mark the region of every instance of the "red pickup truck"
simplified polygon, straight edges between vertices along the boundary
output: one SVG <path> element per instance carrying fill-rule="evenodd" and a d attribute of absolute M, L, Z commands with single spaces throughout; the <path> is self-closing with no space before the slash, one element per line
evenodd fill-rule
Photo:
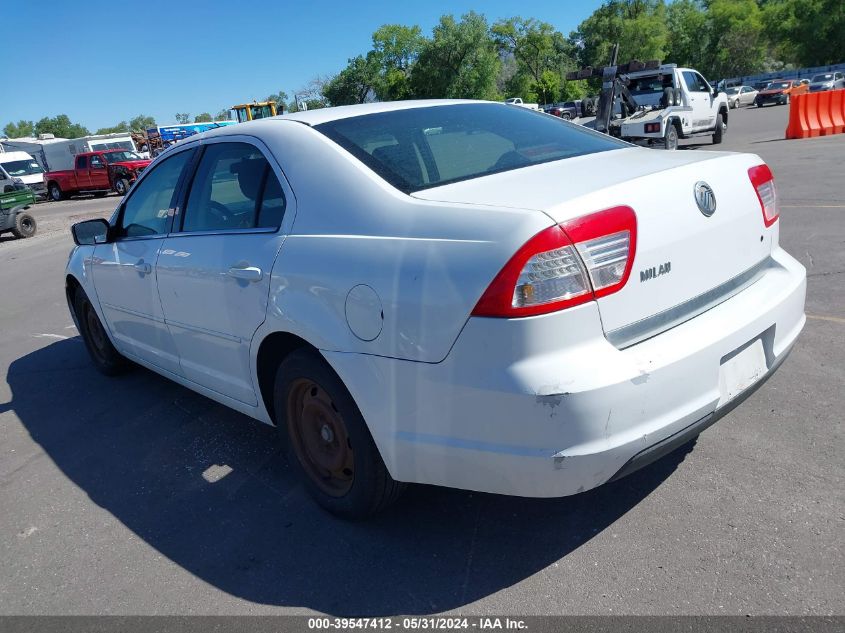
<path fill-rule="evenodd" d="M 151 161 L 143 159 L 134 152 L 127 150 L 103 150 L 77 154 L 75 158 L 74 169 L 48 172 L 44 176 L 50 198 L 55 201 L 62 200 L 73 194 L 84 193 L 92 193 L 96 196 L 104 196 L 112 189 L 120 195 L 125 195 L 131 185 Z"/>

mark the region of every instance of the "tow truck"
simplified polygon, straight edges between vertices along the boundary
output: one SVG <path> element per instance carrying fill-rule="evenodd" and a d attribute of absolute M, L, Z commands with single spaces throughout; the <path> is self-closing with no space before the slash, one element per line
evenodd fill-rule
<path fill-rule="evenodd" d="M 597 69 L 587 68 L 567 74 L 567 80 L 575 80 L 602 77 L 602 87 L 595 120 L 595 130 L 638 144 L 662 147 L 669 150 L 677 150 L 679 139 L 709 136 L 714 144 L 720 144 L 727 130 L 729 109 L 727 95 L 721 90 L 712 88 L 699 72 L 691 68 L 679 67 L 675 64 L 662 64 L 656 60 L 643 63 L 635 60 L 623 65 L 615 65 L 616 49 L 614 49 L 612 65 Z"/>

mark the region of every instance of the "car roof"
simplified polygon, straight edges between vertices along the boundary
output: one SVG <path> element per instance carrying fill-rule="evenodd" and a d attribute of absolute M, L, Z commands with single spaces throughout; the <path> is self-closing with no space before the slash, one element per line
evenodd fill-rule
<path fill-rule="evenodd" d="M 297 121 L 311 125 L 317 125 L 331 121 L 364 115 L 426 107 L 460 104 L 483 103 L 495 103 L 504 106 L 501 102 L 486 102 L 474 100 L 444 99 L 432 99 L 430 100 L 412 100 L 372 103 L 355 105 L 331 107 L 280 115 L 271 119 L 284 119 Z"/>

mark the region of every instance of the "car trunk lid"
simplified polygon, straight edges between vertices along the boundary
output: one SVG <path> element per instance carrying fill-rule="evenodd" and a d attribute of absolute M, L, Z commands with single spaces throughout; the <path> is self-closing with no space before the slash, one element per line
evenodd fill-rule
<path fill-rule="evenodd" d="M 623 347 L 658 332 L 644 325 L 671 327 L 679 321 L 671 315 L 695 314 L 689 308 L 697 303 L 705 308 L 752 280 L 754 271 L 771 253 L 773 232 L 765 228 L 760 203 L 748 175 L 748 168 L 764 162 L 754 155 L 707 152 L 670 152 L 633 148 L 530 167 L 418 192 L 414 196 L 431 200 L 519 207 L 541 211 L 560 223 L 607 208 L 625 204 L 635 210 L 637 221 L 636 251 L 630 278 L 621 290 L 597 299 L 604 329 L 610 340 Z M 699 183 L 707 184 L 715 201 L 715 209 L 708 216 L 699 208 L 694 190 Z"/>

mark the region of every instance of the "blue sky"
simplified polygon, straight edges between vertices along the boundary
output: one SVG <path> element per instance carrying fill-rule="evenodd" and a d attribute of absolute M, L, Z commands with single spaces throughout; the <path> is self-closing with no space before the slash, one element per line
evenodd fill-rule
<path fill-rule="evenodd" d="M 332 75 L 344 67 L 348 58 L 369 51 L 372 32 L 384 23 L 418 24 L 427 36 L 442 14 L 460 15 L 472 10 L 485 14 L 490 22 L 515 15 L 539 18 L 567 35 L 600 4 L 600 0 L 549 0 L 537 1 L 489 0 L 482 2 L 410 1 L 330 2 L 315 0 L 263 2 L 144 0 L 125 4 L 95 0 L 11 0 L 4 8 L 4 23 L 15 27 L 4 29 L 4 69 L 0 101 L 0 128 L 10 121 L 33 120 L 62 113 L 94 130 L 142 114 L 153 115 L 160 124 L 175 122 L 175 112 L 214 113 L 243 101 L 262 98 L 283 88 L 290 96 L 315 76 Z"/>

